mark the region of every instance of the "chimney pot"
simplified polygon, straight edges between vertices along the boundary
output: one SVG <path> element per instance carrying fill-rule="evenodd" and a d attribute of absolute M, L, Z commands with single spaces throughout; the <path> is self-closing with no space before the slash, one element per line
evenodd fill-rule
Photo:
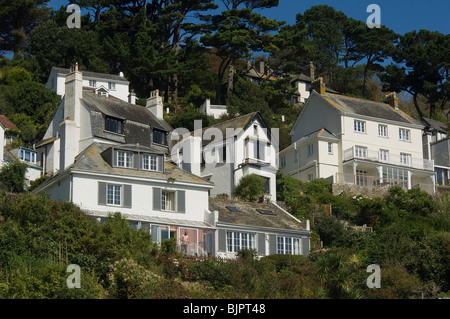
<path fill-rule="evenodd" d="M 399 100 L 397 96 L 396 97 L 396 92 L 392 92 L 392 93 L 386 95 L 386 102 L 392 107 L 397 110 L 399 109 L 398 104 L 398 100 Z"/>
<path fill-rule="evenodd" d="M 320 77 L 317 79 L 312 81 L 311 84 L 311 90 L 314 90 L 321 95 L 322 95 L 326 94 L 326 89 L 325 84 L 322 77 Z"/>

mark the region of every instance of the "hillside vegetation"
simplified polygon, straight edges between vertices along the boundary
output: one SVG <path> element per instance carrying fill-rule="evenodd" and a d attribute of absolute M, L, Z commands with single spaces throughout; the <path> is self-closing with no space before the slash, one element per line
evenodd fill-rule
<path fill-rule="evenodd" d="M 152 243 L 150 235 L 140 230 L 135 230 L 118 214 L 114 214 L 102 224 L 86 216 L 74 204 L 53 201 L 44 196 L 0 192 L 0 298 L 120 298 L 165 298 L 316 298 L 428 298 L 448 295 L 450 272 L 450 198 L 447 194 L 438 199 L 417 190 L 406 192 L 393 187 L 387 197 L 373 199 L 331 195 L 321 180 L 298 188 L 298 200 L 304 203 L 307 212 L 296 211 L 298 217 L 311 218 L 313 234 L 311 241 L 313 250 L 308 256 L 275 255 L 256 259 L 253 251 L 240 251 L 238 260 L 230 261 L 212 258 L 198 261 L 184 258 L 178 254 L 172 241 L 168 240 L 157 246 Z M 68 289 L 67 284 L 67 267 L 70 263 L 81 266 L 81 288 Z M 381 289 L 369 289 L 366 284 L 369 264 L 378 264 L 381 269 Z M 374 232 L 363 232 L 344 228 L 340 220 L 366 224 L 374 228 Z M 321 204 L 333 202 L 333 215 L 329 216 L 317 209 Z"/>

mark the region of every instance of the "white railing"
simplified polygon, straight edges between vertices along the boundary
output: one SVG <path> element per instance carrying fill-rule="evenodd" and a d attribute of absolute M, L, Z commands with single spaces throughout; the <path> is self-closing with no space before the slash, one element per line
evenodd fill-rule
<path fill-rule="evenodd" d="M 382 154 L 380 151 L 364 148 L 365 149 L 360 149 L 353 147 L 344 151 L 344 161 L 355 159 L 362 159 L 375 162 L 389 164 L 398 166 L 409 167 L 423 170 L 434 171 L 434 161 L 408 156 L 401 156 L 396 154 L 392 154 L 391 152 Z"/>
<path fill-rule="evenodd" d="M 336 183 L 341 184 L 350 184 L 362 186 L 377 186 L 381 187 L 386 186 L 399 186 L 405 189 L 409 188 L 408 187 L 408 183 L 406 180 L 402 180 L 389 178 L 381 178 L 377 176 L 371 176 L 360 174 L 355 175 L 353 174 L 348 174 L 336 173 Z"/>

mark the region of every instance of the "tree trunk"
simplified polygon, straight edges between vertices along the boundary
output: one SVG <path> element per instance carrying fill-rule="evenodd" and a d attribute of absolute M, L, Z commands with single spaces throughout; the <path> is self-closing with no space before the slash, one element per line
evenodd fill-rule
<path fill-rule="evenodd" d="M 420 118 L 424 118 L 424 115 L 420 108 L 418 104 L 417 97 L 417 93 L 413 94 L 413 99 L 416 110 L 418 113 Z"/>

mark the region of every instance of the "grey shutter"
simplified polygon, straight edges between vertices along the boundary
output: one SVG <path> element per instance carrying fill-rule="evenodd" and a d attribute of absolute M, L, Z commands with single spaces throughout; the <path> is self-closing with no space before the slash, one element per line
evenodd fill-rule
<path fill-rule="evenodd" d="M 164 156 L 158 156 L 157 163 L 158 167 L 158 171 L 163 172 L 164 172 L 164 165 L 165 159 L 164 161 Z"/>
<path fill-rule="evenodd" d="M 256 159 L 258 158 L 258 154 L 257 150 L 258 151 L 257 149 L 258 145 L 258 141 L 253 141 L 253 145 L 254 151 L 253 158 Z"/>
<path fill-rule="evenodd" d="M 177 191 L 177 211 L 181 213 L 185 213 L 186 208 L 185 197 L 185 191 Z"/>
<path fill-rule="evenodd" d="M 117 167 L 117 151 L 114 149 L 112 149 L 112 159 L 113 167 Z"/>
<path fill-rule="evenodd" d="M 308 237 L 304 238 L 301 238 L 301 240 L 300 242 L 302 246 L 301 249 L 301 253 L 302 255 L 306 255 L 309 254 L 310 250 L 310 238 Z"/>
<path fill-rule="evenodd" d="M 133 153 L 133 158 L 134 164 L 133 164 L 135 169 L 140 169 L 140 164 L 142 160 L 142 154 L 138 153 Z"/>
<path fill-rule="evenodd" d="M 218 232 L 218 251 L 225 252 L 226 250 L 226 231 L 223 229 L 219 229 Z"/>
<path fill-rule="evenodd" d="M 131 208 L 132 206 L 132 185 L 124 185 L 124 203 L 123 207 L 126 208 Z"/>
<path fill-rule="evenodd" d="M 258 254 L 263 256 L 266 255 L 266 251 L 265 246 L 266 248 L 265 241 L 265 233 L 259 233 L 257 234 L 258 250 Z"/>
<path fill-rule="evenodd" d="M 153 210 L 161 210 L 161 188 L 153 188 Z"/>
<path fill-rule="evenodd" d="M 98 182 L 98 205 L 106 205 L 106 194 L 107 184 L 104 182 Z"/>
<path fill-rule="evenodd" d="M 260 159 L 263 161 L 265 161 L 265 157 L 266 143 L 259 141 L 257 142 L 260 143 Z"/>
<path fill-rule="evenodd" d="M 278 237 L 274 234 L 271 234 L 269 238 L 269 255 L 276 254 L 277 254 L 277 246 L 276 237 Z"/>

